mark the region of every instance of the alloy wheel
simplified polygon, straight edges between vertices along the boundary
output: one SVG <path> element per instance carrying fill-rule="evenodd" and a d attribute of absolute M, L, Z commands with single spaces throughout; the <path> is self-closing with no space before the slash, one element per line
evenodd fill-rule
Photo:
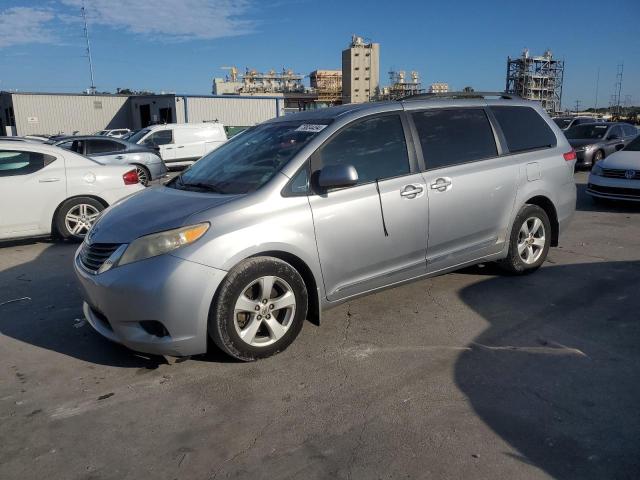
<path fill-rule="evenodd" d="M 95 206 L 88 204 L 79 204 L 72 207 L 65 216 L 65 225 L 67 229 L 71 234 L 81 236 L 85 235 L 91 228 L 94 222 L 100 214 L 99 210 Z"/>
<path fill-rule="evenodd" d="M 546 242 L 545 229 L 543 222 L 537 217 L 528 217 L 522 225 L 519 231 L 517 244 L 519 256 L 525 264 L 533 264 L 537 262 L 544 250 Z"/>
<path fill-rule="evenodd" d="M 234 313 L 234 323 L 236 331 L 244 342 L 255 347 L 262 347 L 270 345 L 276 342 L 286 334 L 294 319 L 296 307 L 296 298 L 290 285 L 282 279 L 276 276 L 263 276 L 253 281 L 243 289 L 235 304 Z"/>
<path fill-rule="evenodd" d="M 138 176 L 139 182 L 141 185 L 146 186 L 148 185 L 149 180 L 146 169 L 142 167 L 136 167 L 136 171 Z"/>

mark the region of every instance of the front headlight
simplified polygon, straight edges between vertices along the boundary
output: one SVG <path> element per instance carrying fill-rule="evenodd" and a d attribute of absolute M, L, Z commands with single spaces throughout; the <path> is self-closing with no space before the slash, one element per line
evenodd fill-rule
<path fill-rule="evenodd" d="M 592 174 L 596 176 L 602 176 L 603 172 L 603 171 L 602 167 L 598 164 L 597 163 L 592 167 L 591 174 Z"/>
<path fill-rule="evenodd" d="M 207 222 L 198 224 L 148 235 L 140 237 L 131 243 L 117 263 L 118 267 L 119 266 L 164 254 L 193 243 L 203 236 L 210 227 L 210 223 Z"/>

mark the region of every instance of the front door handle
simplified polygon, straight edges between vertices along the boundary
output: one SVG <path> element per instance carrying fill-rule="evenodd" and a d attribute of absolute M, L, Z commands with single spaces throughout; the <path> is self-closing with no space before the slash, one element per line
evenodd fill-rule
<path fill-rule="evenodd" d="M 119 155 L 115 157 L 116 159 L 120 160 L 125 158 L 123 155 Z"/>
<path fill-rule="evenodd" d="M 437 191 L 442 192 L 446 191 L 450 189 L 452 185 L 452 182 L 450 178 L 446 177 L 438 177 L 434 182 L 430 184 L 430 188 Z"/>
<path fill-rule="evenodd" d="M 44 179 L 39 179 L 39 183 L 51 183 L 60 181 L 60 178 L 42 178 Z"/>
<path fill-rule="evenodd" d="M 402 190 L 400 191 L 400 195 L 403 197 L 411 199 L 416 198 L 417 195 L 423 192 L 423 190 L 424 190 L 422 186 L 418 184 L 411 184 L 404 186 Z"/>

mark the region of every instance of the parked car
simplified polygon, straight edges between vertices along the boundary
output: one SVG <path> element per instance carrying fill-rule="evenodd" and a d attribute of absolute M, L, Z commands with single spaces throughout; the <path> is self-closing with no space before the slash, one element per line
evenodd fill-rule
<path fill-rule="evenodd" d="M 138 184 L 137 171 L 129 166 L 109 166 L 60 148 L 42 143 L 10 142 L 0 141 L 0 239 L 4 240 L 55 234 L 63 238 L 81 240 L 103 209 L 144 188 Z"/>
<path fill-rule="evenodd" d="M 553 120 L 562 130 L 567 130 L 572 127 L 579 125 L 591 123 L 597 123 L 603 121 L 595 117 L 581 116 L 562 116 L 560 117 L 554 117 Z"/>
<path fill-rule="evenodd" d="M 119 165 L 127 164 L 135 167 L 141 184 L 147 186 L 149 182 L 163 177 L 167 174 L 167 169 L 158 152 L 153 149 L 112 137 L 106 138 L 102 136 L 75 136 L 56 141 L 53 144 L 62 148 L 76 152 L 106 164 Z"/>
<path fill-rule="evenodd" d="M 296 338 L 306 317 L 319 321 L 320 311 L 359 296 L 407 281 L 437 275 L 482 262 L 497 261 L 509 272 L 522 275 L 540 267 L 574 212 L 576 200 L 574 176 L 575 153 L 560 130 L 538 104 L 517 99 L 433 100 L 419 96 L 405 101 L 348 105 L 282 116 L 245 131 L 194 164 L 165 186 L 152 188 L 114 206 L 99 219 L 73 260 L 84 299 L 84 313 L 89 323 L 103 336 L 142 352 L 180 356 L 206 352 L 209 337 L 227 354 L 242 360 L 254 360 L 282 351 Z"/>
<path fill-rule="evenodd" d="M 640 202 L 640 137 L 637 137 L 623 149 L 614 153 L 594 166 L 589 176 L 587 192 L 594 200 L 605 199 L 623 200 Z"/>
<path fill-rule="evenodd" d="M 127 139 L 131 142 L 150 147 L 158 147 L 161 157 L 168 166 L 184 166 L 192 163 L 221 145 L 227 141 L 224 124 L 216 123 L 182 124 L 165 124 L 146 127 Z"/>
<path fill-rule="evenodd" d="M 129 138 L 141 130 L 139 129 L 135 130 L 132 130 L 129 132 L 125 134 L 120 137 L 123 140 L 127 140 L 127 142 Z"/>
<path fill-rule="evenodd" d="M 106 129 L 95 133 L 96 136 L 105 136 L 112 137 L 121 138 L 125 135 L 131 132 L 131 130 L 127 128 L 122 128 L 120 129 Z"/>
<path fill-rule="evenodd" d="M 565 131 L 566 137 L 575 150 L 577 155 L 576 167 L 590 167 L 598 162 L 610 154 L 621 149 L 638 135 L 638 130 L 631 125 L 623 123 L 608 123 L 594 123 L 575 126 Z"/>

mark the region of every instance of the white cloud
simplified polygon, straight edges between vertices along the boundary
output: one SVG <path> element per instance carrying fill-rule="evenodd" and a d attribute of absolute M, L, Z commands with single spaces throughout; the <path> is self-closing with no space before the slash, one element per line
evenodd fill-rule
<path fill-rule="evenodd" d="M 212 39 L 240 35 L 252 31 L 254 24 L 250 21 L 238 18 L 248 10 L 248 0 L 149 0 L 145 1 L 127 0 L 85 0 L 88 17 L 92 25 L 100 25 L 123 30 L 136 34 L 145 34 L 161 40 L 171 40 Z M 83 0 L 61 0 L 64 5 L 80 8 Z"/>
<path fill-rule="evenodd" d="M 4 48 L 17 45 L 39 43 L 49 43 L 55 41 L 55 36 L 46 24 L 54 19 L 54 13 L 47 9 L 24 7 L 13 7 L 0 12 L 0 48 Z"/>

